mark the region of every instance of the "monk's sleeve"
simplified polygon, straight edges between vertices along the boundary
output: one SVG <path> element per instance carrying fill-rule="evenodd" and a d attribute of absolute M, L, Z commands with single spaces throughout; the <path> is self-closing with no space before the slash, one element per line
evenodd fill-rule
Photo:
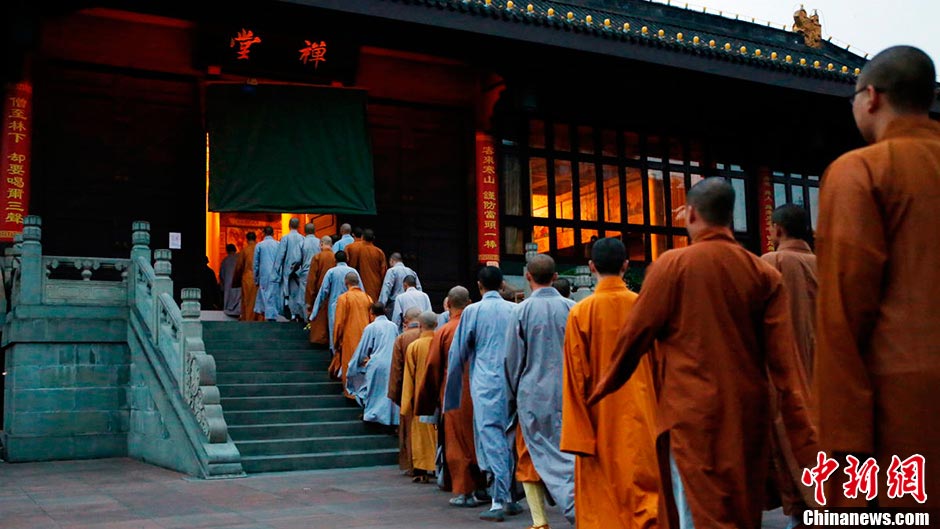
<path fill-rule="evenodd" d="M 588 393 L 592 387 L 592 380 L 588 354 L 589 342 L 579 327 L 576 315 L 573 311 L 569 316 L 566 327 L 564 346 L 562 426 L 560 447 L 562 451 L 583 455 L 596 455 L 596 438 L 594 426 L 591 420 L 587 404 Z"/>
<path fill-rule="evenodd" d="M 519 386 L 519 381 L 526 362 L 526 346 L 524 332 L 521 323 L 523 305 L 518 305 L 514 308 L 513 315 L 507 330 L 506 345 L 506 356 L 504 364 L 504 373 L 508 391 L 507 397 L 508 413 L 510 418 L 514 417 L 516 406 L 516 399 Z"/>
<path fill-rule="evenodd" d="M 317 277 L 319 274 L 316 264 L 316 257 L 314 257 L 310 268 L 305 287 L 305 304 L 309 312 L 312 308 L 315 294 L 314 292 L 317 282 Z"/>
<path fill-rule="evenodd" d="M 674 266 L 674 255 L 666 255 L 649 267 L 641 291 L 625 325 L 618 334 L 614 348 L 612 362 L 606 373 L 602 376 L 587 403 L 592 404 L 623 386 L 629 379 L 637 367 L 643 355 L 649 351 L 657 335 L 666 324 L 671 315 L 674 302 L 674 283 L 679 280 L 677 266 Z"/>
<path fill-rule="evenodd" d="M 315 319 L 320 309 L 320 305 L 323 304 L 330 294 L 331 282 L 329 281 L 330 277 L 328 272 L 322 283 L 310 315 L 310 320 Z"/>
<path fill-rule="evenodd" d="M 415 405 L 418 414 L 422 416 L 434 415 L 437 408 L 440 391 L 439 380 L 443 358 L 443 344 L 445 340 L 445 329 L 438 329 L 435 333 L 428 351 L 423 372 L 417 383 Z"/>
<path fill-rule="evenodd" d="M 348 310 L 347 303 L 348 297 L 344 295 L 338 299 L 334 318 L 334 350 L 338 351 L 340 348 L 343 340 L 344 326 Z"/>
<path fill-rule="evenodd" d="M 819 282 L 816 335 L 817 344 L 814 369 L 814 397 L 818 403 L 820 438 L 823 450 L 863 454 L 873 454 L 873 395 L 865 358 L 880 303 L 884 269 L 887 259 L 883 220 L 874 197 L 869 169 L 861 159 L 853 156 L 845 156 L 834 162 L 824 177 L 818 221 L 818 266 Z"/>
<path fill-rule="evenodd" d="M 276 253 L 274 264 L 274 276 L 280 279 L 282 275 L 284 266 L 286 260 L 288 241 L 286 237 L 278 243 Z"/>
<path fill-rule="evenodd" d="M 448 362 L 443 405 L 445 413 L 459 408 L 461 403 L 463 375 L 464 366 L 469 357 L 472 345 L 473 332 L 471 318 L 465 313 L 458 325 L 454 339 L 448 352 Z"/>
<path fill-rule="evenodd" d="M 401 408 L 400 414 L 404 415 L 412 415 L 413 411 L 413 394 L 416 370 L 416 354 L 414 342 L 412 343 L 405 352 L 405 360 L 403 376 L 403 388 Z"/>
<path fill-rule="evenodd" d="M 379 300 L 382 304 L 387 304 L 389 297 L 394 286 L 394 274 L 392 269 L 388 269 L 385 274 L 382 288 L 380 293 Z"/>
<path fill-rule="evenodd" d="M 392 321 L 395 325 L 397 329 L 401 330 L 403 326 L 402 323 L 403 315 L 400 302 L 397 298 L 394 303 L 392 318 Z"/>
<path fill-rule="evenodd" d="M 389 378 L 388 397 L 391 400 L 397 405 L 401 406 L 402 394 L 402 383 L 404 364 L 404 360 L 403 335 L 399 335 L 394 342 L 390 372 Z"/>
<path fill-rule="evenodd" d="M 764 344 L 771 381 L 776 391 L 779 411 L 783 419 L 790 447 L 798 463 L 804 468 L 811 467 L 819 448 L 816 438 L 816 433 L 811 421 L 805 377 L 799 356 L 790 315 L 787 293 L 778 274 L 774 279 L 775 286 L 765 308 L 763 327 Z"/>

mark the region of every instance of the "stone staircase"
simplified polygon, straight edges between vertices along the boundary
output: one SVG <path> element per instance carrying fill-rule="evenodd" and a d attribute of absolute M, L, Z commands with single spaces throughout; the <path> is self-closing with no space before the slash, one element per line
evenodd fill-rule
<path fill-rule="evenodd" d="M 243 468 L 248 473 L 389 465 L 397 463 L 397 437 L 360 420 L 361 409 L 342 395 L 341 383 L 328 379 L 327 370 L 330 358 L 327 350 L 311 348 L 305 332 L 295 324 L 260 322 L 203 322 L 203 335 L 207 354 L 214 355 L 217 369 L 217 381 L 229 433 L 241 454 Z"/>

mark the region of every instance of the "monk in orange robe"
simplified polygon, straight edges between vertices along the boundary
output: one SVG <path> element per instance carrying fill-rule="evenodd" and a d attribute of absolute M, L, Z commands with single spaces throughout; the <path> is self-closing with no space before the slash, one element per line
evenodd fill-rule
<path fill-rule="evenodd" d="M 818 448 L 802 383 L 802 370 L 790 320 L 788 298 L 779 272 L 735 242 L 731 229 L 736 192 L 728 181 L 717 176 L 697 182 L 688 192 L 685 213 L 692 245 L 665 253 L 648 268 L 641 292 L 614 345 L 612 361 L 598 382 L 588 403 L 594 403 L 625 385 L 655 343 L 656 381 L 658 390 L 657 445 L 669 527 L 760 529 L 770 460 L 771 425 L 776 414 L 771 397 L 772 383 L 789 444 L 799 467 L 813 467 Z"/>
<path fill-rule="evenodd" d="M 402 402 L 403 384 L 405 361 L 405 353 L 410 345 L 421 336 L 420 324 L 417 319 L 420 314 L 420 309 L 413 307 L 406 311 L 403 318 L 405 331 L 395 339 L 389 377 L 388 398 L 401 407 Z M 402 412 L 399 424 L 399 467 L 408 475 L 412 474 L 411 436 L 410 432 L 411 422 L 411 417 L 406 415 Z"/>
<path fill-rule="evenodd" d="M 477 464 L 474 441 L 472 397 L 470 391 L 469 370 L 465 370 L 460 407 L 443 414 L 444 443 L 444 455 L 451 482 L 451 489 L 455 496 L 450 501 L 451 505 L 461 507 L 475 507 L 484 503 L 473 494 L 486 488 Z M 443 304 L 450 315 L 448 322 L 436 330 L 430 346 L 425 377 L 419 380 L 416 409 L 420 415 L 431 415 L 442 408 L 443 392 L 446 381 L 448 354 L 464 309 L 470 304 L 469 292 L 465 287 L 457 286 L 451 289 Z"/>
<path fill-rule="evenodd" d="M 840 462 L 839 475 L 846 467 L 845 455 L 852 454 L 862 462 L 874 456 L 881 470 L 877 480 L 886 485 L 908 471 L 912 490 L 918 477 L 924 495 L 907 493 L 891 499 L 888 487 L 879 487 L 877 499 L 879 509 L 907 508 L 930 512 L 932 524 L 940 523 L 940 403 L 936 389 L 940 387 L 940 248 L 934 227 L 940 206 L 940 124 L 928 118 L 928 111 L 935 102 L 935 68 L 930 58 L 919 49 L 900 45 L 879 53 L 864 67 L 856 82 L 853 112 L 859 131 L 871 145 L 842 155 L 827 169 L 822 181 L 817 242 L 819 269 L 819 292 L 816 357 L 813 392 L 818 403 L 820 438 L 823 451 Z M 829 479 L 828 507 L 866 505 L 862 493 L 857 500 L 847 500 L 841 490 L 844 479 Z M 916 454 L 934 467 L 926 480 Z"/>
<path fill-rule="evenodd" d="M 264 321 L 264 315 L 255 313 L 254 309 L 258 288 L 254 280 L 253 267 L 256 242 L 256 234 L 250 231 L 246 235 L 246 245 L 238 254 L 233 275 L 233 287 L 241 287 L 242 297 L 239 321 Z"/>
<path fill-rule="evenodd" d="M 794 204 L 785 204 L 775 209 L 771 215 L 772 227 L 771 238 L 776 250 L 760 257 L 780 272 L 789 297 L 791 318 L 804 372 L 802 376 L 804 389 L 808 394 L 815 347 L 815 307 L 818 288 L 816 258 L 810 246 L 812 235 L 809 213 L 803 208 Z M 818 508 L 812 498 L 812 490 L 800 485 L 802 470 L 796 465 L 787 443 L 782 418 L 776 413 L 772 442 L 772 459 L 770 490 L 774 492 L 769 499 L 766 509 L 774 509 L 782 505 L 784 512 L 796 522 L 802 522 L 802 512 L 810 506 Z"/>
<path fill-rule="evenodd" d="M 641 360 L 633 377 L 622 387 L 592 408 L 585 402 L 594 384 L 610 366 L 617 332 L 626 324 L 637 296 L 628 290 L 622 278 L 627 266 L 626 250 L 621 240 L 605 238 L 593 243 L 590 266 L 598 281 L 594 293 L 570 309 L 565 331 L 561 450 L 575 454 L 575 516 L 578 529 L 610 528 L 616 529 L 657 527 L 660 481 L 655 449 L 655 414 L 656 404 L 650 359 Z M 520 449 L 520 467 L 524 457 Z"/>
<path fill-rule="evenodd" d="M 372 299 L 361 290 L 358 277 L 355 272 L 349 272 L 345 277 L 345 284 L 348 290 L 338 298 L 335 317 L 334 330 L 334 358 L 342 370 L 341 377 L 345 395 L 349 398 L 355 398 L 346 391 L 347 367 L 361 339 L 366 326 L 371 323 L 372 317 L 371 313 Z"/>
<path fill-rule="evenodd" d="M 373 229 L 365 229 L 362 236 L 362 240 L 351 244 L 347 248 L 348 263 L 360 273 L 364 291 L 374 299 L 379 299 L 387 267 L 386 258 L 384 252 L 374 244 L 375 236 Z"/>
<path fill-rule="evenodd" d="M 436 426 L 425 421 L 415 408 L 417 381 L 425 377 L 428 353 L 437 323 L 437 314 L 427 311 L 419 315 L 421 334 L 419 338 L 409 345 L 405 353 L 405 364 L 403 380 L 402 407 L 402 414 L 410 417 L 411 425 L 411 437 L 412 465 L 416 475 L 413 481 L 425 483 L 429 481 L 428 476 L 434 474 L 436 467 L 437 433 Z"/>
<path fill-rule="evenodd" d="M 305 300 L 306 308 L 308 315 L 312 310 L 314 301 L 319 292 L 327 272 L 336 265 L 335 257 L 332 248 L 332 239 L 328 236 L 323 236 L 320 245 L 321 251 L 312 259 L 305 291 Z M 322 310 L 310 323 L 309 340 L 311 344 L 329 345 L 328 314 L 326 310 Z"/>

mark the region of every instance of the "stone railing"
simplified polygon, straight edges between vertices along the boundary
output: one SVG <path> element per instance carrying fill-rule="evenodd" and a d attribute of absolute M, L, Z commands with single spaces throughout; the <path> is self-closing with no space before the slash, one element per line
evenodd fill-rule
<path fill-rule="evenodd" d="M 182 308 L 174 302 L 170 249 L 150 250 L 150 223 L 136 220 L 132 227 L 132 247 L 130 259 L 43 256 L 41 242 L 41 219 L 35 215 L 25 218 L 23 234 L 7 252 L 3 260 L 4 276 L 11 278 L 11 311 L 19 306 L 40 305 L 129 307 L 136 310 L 143 322 L 143 336 L 158 353 L 158 360 L 169 373 L 174 388 L 186 403 L 208 442 L 213 444 L 229 442 L 218 389 L 215 385 L 215 360 L 205 352 L 200 319 L 200 289 L 182 289 Z"/>

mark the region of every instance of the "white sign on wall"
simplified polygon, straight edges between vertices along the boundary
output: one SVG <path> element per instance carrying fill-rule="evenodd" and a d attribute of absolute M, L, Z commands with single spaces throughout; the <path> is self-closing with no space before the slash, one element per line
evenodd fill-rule
<path fill-rule="evenodd" d="M 169 249 L 173 249 L 176 250 L 181 249 L 181 232 L 169 232 Z"/>

